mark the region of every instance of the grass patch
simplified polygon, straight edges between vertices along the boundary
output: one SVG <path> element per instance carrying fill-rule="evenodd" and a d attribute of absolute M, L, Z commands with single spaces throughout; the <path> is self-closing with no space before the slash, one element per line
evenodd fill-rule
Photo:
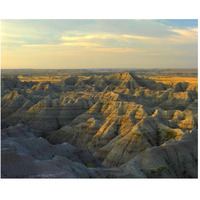
<path fill-rule="evenodd" d="M 167 132 L 166 130 L 165 136 L 165 140 L 169 140 L 176 137 L 177 136 L 176 132 L 172 131 L 173 130 L 168 130 Z"/>
<path fill-rule="evenodd" d="M 89 168 L 94 168 L 94 164 L 90 163 L 88 163 L 87 166 Z"/>
<path fill-rule="evenodd" d="M 159 165 L 157 169 L 159 171 L 161 171 L 165 168 L 161 165 Z"/>

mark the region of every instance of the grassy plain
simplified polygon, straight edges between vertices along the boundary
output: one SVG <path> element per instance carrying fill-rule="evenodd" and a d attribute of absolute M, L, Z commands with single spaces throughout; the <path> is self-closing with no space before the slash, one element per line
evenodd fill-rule
<path fill-rule="evenodd" d="M 196 84 L 197 86 L 198 82 L 198 78 L 196 77 L 190 77 L 174 76 L 144 76 L 142 77 L 147 78 L 155 80 L 157 82 L 161 82 L 165 84 L 176 84 L 176 83 L 184 81 L 187 82 L 194 84 Z"/>
<path fill-rule="evenodd" d="M 24 81 L 28 82 L 30 81 L 43 83 L 44 82 L 49 82 L 53 83 L 58 82 L 62 80 L 71 77 L 66 75 L 64 76 L 19 76 L 17 77 L 21 80 L 20 81 L 24 82 Z M 84 76 L 79 76 L 79 78 L 83 79 L 87 79 L 90 77 Z"/>
<path fill-rule="evenodd" d="M 53 83 L 54 82 L 58 82 L 62 80 L 64 78 L 63 76 L 21 76 L 17 77 L 21 80 L 20 81 L 24 82 L 25 81 L 29 82 L 30 81 L 43 83 L 41 82 L 48 82 L 48 81 Z M 70 76 L 66 76 L 65 78 L 67 78 Z"/>

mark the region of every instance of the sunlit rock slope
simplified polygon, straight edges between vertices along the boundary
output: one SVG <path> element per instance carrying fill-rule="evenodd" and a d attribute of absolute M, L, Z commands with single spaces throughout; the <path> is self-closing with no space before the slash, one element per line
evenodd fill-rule
<path fill-rule="evenodd" d="M 42 83 L 36 82 L 22 82 L 16 77 L 7 77 L 2 79 L 2 99 L 1 104 L 3 136 L 3 160 L 3 177 L 9 176 L 9 171 L 13 171 L 13 176 L 17 175 L 11 164 L 16 158 L 18 165 L 26 168 L 27 164 L 31 166 L 30 171 L 24 174 L 20 171 L 19 176 L 37 176 L 68 177 L 115 177 L 119 176 L 128 177 L 197 177 L 197 146 L 198 114 L 197 110 L 198 98 L 198 91 L 196 86 L 186 82 L 168 85 L 139 77 L 132 73 L 114 73 L 110 75 L 92 75 L 87 79 L 74 75 L 56 83 L 46 82 Z M 87 152 L 85 157 L 92 158 L 87 162 L 94 165 L 94 161 L 101 170 L 97 172 L 88 168 L 84 160 L 79 160 L 75 163 L 65 153 L 69 148 L 76 149 L 72 156 L 79 157 L 80 151 Z M 8 136 L 7 132 L 20 123 L 29 130 L 35 130 L 38 136 L 23 134 L 19 130 L 16 137 Z M 73 167 L 77 168 L 77 172 L 70 171 Z M 113 175 L 114 168 L 119 175 Z M 41 170 L 48 168 L 47 173 Z M 39 154 L 40 147 L 43 151 Z M 108 173 L 108 168 L 113 170 Z M 25 142 L 18 138 L 24 138 Z"/>

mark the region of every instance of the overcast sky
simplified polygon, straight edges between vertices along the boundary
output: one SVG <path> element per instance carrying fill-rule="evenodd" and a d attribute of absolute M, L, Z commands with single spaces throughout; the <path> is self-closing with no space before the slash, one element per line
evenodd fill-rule
<path fill-rule="evenodd" d="M 1 25 L 1 42 L 2 68 L 124 68 L 197 68 L 198 30 L 198 20 L 2 20 Z"/>

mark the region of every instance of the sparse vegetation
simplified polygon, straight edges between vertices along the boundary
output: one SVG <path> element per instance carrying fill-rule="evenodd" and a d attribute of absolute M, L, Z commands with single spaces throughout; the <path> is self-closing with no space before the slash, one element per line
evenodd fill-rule
<path fill-rule="evenodd" d="M 89 168 L 94 168 L 94 164 L 90 163 L 88 163 L 87 166 Z"/>
<path fill-rule="evenodd" d="M 159 171 L 161 171 L 165 168 L 161 165 L 159 165 L 157 169 Z"/>
<path fill-rule="evenodd" d="M 177 133 L 171 130 L 169 130 L 165 132 L 165 140 L 168 141 L 168 140 L 173 139 L 177 136 Z"/>
<path fill-rule="evenodd" d="M 148 76 L 149 79 L 153 79 L 154 80 L 158 83 L 159 82 L 161 82 L 165 84 L 169 84 L 172 85 L 177 83 L 180 82 L 184 81 L 187 82 L 197 85 L 198 83 L 198 77 L 189 77 L 175 76 L 171 75 L 173 76 Z"/>

